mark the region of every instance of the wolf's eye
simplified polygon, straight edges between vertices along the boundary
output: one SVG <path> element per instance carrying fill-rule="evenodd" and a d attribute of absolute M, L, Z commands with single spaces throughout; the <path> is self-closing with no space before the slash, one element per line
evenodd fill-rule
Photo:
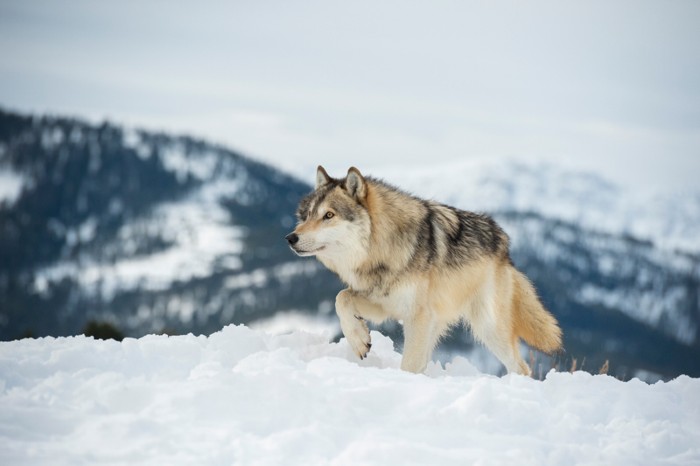
<path fill-rule="evenodd" d="M 334 217 L 334 213 L 333 213 L 329 211 L 328 213 L 327 211 L 323 218 L 324 220 L 328 220 Z"/>

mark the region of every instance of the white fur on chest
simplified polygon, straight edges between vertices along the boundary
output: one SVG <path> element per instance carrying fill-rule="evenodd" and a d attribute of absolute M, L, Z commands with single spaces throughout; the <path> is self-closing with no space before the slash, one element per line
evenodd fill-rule
<path fill-rule="evenodd" d="M 416 309 L 418 288 L 416 284 L 411 283 L 396 287 L 386 296 L 380 294 L 376 296 L 367 297 L 372 301 L 382 306 L 386 313 L 394 319 L 399 320 L 404 320 L 413 315 Z"/>

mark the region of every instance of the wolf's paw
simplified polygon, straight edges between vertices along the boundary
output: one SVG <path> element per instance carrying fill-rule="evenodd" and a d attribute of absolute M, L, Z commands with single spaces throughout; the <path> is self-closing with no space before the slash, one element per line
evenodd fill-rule
<path fill-rule="evenodd" d="M 365 321 L 358 317 L 353 316 L 352 318 L 346 320 L 345 322 L 341 321 L 341 328 L 345 337 L 349 343 L 354 353 L 361 359 L 365 358 L 371 347 L 371 341 L 369 329 Z"/>

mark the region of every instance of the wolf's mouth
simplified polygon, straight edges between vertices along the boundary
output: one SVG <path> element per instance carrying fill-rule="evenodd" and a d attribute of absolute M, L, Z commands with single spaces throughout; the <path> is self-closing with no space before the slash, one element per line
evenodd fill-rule
<path fill-rule="evenodd" d="M 298 255 L 303 257 L 304 256 L 309 256 L 314 255 L 320 251 L 325 249 L 325 246 L 322 246 L 313 250 L 307 251 L 303 250 L 299 250 L 297 249 L 292 246 L 289 247 Z"/>

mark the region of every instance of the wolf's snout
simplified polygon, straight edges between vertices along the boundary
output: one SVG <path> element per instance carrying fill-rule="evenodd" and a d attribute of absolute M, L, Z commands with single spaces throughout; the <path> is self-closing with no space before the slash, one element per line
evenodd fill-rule
<path fill-rule="evenodd" d="M 289 234 L 284 238 L 288 241 L 288 242 L 290 246 L 292 246 L 298 242 L 299 238 L 297 234 L 293 232 Z"/>

